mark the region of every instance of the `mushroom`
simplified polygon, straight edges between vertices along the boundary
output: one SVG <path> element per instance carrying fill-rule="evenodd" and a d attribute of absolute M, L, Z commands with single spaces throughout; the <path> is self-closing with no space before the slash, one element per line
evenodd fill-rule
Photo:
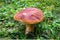
<path fill-rule="evenodd" d="M 34 31 L 34 24 L 41 22 L 43 19 L 43 14 L 41 10 L 36 8 L 26 8 L 22 10 L 15 14 L 14 17 L 15 20 L 20 21 L 26 24 L 26 27 L 25 34 L 29 34 L 27 33 L 32 32 Z"/>

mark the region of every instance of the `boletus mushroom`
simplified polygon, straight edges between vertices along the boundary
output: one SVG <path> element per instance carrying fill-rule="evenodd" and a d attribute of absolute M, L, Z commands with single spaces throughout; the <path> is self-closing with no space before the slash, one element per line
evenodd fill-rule
<path fill-rule="evenodd" d="M 34 31 L 34 24 L 41 22 L 43 19 L 43 14 L 41 10 L 36 8 L 26 8 L 22 10 L 15 14 L 14 17 L 15 20 L 20 21 L 26 24 L 26 27 L 25 34 L 29 34 L 27 33 Z"/>

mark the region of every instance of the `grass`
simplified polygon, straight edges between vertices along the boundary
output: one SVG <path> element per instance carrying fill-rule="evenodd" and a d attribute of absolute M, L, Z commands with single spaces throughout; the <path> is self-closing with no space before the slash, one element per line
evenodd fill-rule
<path fill-rule="evenodd" d="M 13 19 L 14 14 L 23 9 L 29 7 L 34 7 L 42 10 L 44 14 L 44 19 L 41 23 L 35 24 L 36 30 L 35 34 L 36 34 L 35 38 L 38 40 L 39 39 L 43 40 L 44 39 L 54 39 L 58 40 L 60 37 L 60 0 L 29 0 L 31 1 L 27 0 L 26 1 L 22 0 L 10 0 L 12 1 L 8 0 L 0 0 L 0 38 L 6 38 L 10 39 L 8 38 L 13 39 L 26 39 L 26 35 L 25 37 L 24 32 L 25 28 L 24 30 L 25 26 L 26 25 Z"/>

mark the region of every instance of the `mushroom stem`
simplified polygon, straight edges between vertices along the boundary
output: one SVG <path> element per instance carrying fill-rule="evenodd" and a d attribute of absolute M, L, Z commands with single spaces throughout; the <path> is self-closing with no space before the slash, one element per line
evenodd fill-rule
<path fill-rule="evenodd" d="M 28 25 L 30 24 L 26 25 L 25 35 L 26 34 L 27 34 L 31 32 L 34 32 L 34 25 Z"/>

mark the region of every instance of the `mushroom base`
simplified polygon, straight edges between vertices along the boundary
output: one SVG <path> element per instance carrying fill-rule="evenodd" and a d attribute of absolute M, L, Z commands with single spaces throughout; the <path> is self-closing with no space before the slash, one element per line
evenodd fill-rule
<path fill-rule="evenodd" d="M 32 25 L 26 25 L 25 35 L 26 34 L 27 34 L 31 32 L 34 32 L 34 26 Z"/>

